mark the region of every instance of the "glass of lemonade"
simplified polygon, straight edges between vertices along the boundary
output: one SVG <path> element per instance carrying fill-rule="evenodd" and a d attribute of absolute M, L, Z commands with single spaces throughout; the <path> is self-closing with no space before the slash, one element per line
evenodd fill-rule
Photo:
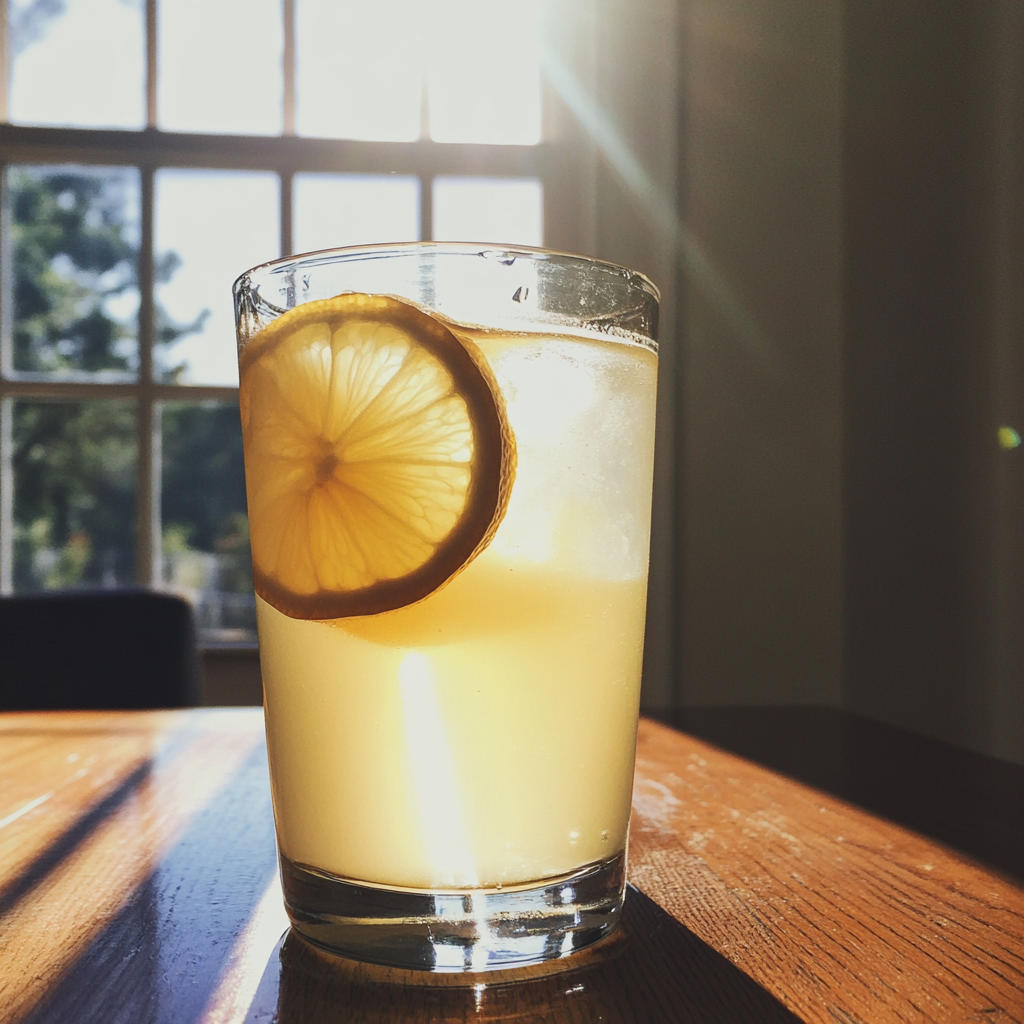
<path fill-rule="evenodd" d="M 287 910 L 296 931 L 322 948 L 365 961 L 431 971 L 491 971 L 565 956 L 613 930 L 622 906 L 644 632 L 655 421 L 657 290 L 643 275 L 591 259 L 545 251 L 423 243 L 326 251 L 267 264 L 245 273 L 234 286 L 240 365 L 240 398 L 273 800 Z"/>

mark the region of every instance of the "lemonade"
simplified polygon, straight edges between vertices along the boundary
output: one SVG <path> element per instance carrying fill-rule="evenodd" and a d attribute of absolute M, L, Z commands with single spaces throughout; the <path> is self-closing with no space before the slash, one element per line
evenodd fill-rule
<path fill-rule="evenodd" d="M 273 801 L 286 908 L 296 931 L 331 952 L 394 967 L 477 972 L 565 957 L 611 932 L 621 914 L 643 646 L 655 417 L 657 290 L 645 277 L 620 267 L 567 254 L 431 242 L 318 252 L 254 268 L 235 282 L 242 430 Z"/>
<path fill-rule="evenodd" d="M 275 811 L 282 854 L 291 861 L 345 878 L 422 889 L 504 886 L 556 876 L 620 855 L 626 845 L 645 610 L 656 359 L 649 347 L 625 341 L 469 332 L 485 355 L 501 390 L 518 450 L 518 468 L 507 511 L 490 545 L 447 585 L 419 602 L 394 611 L 323 622 L 291 618 L 260 599 L 258 612 Z"/>

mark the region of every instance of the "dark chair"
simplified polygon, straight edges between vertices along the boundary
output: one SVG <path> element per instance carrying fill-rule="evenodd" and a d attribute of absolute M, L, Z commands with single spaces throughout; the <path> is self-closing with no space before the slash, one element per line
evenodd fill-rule
<path fill-rule="evenodd" d="M 129 709 L 186 707 L 199 702 L 198 656 L 192 611 L 186 600 L 170 595 L 140 589 L 115 591 L 51 593 L 0 598 L 0 710 Z"/>

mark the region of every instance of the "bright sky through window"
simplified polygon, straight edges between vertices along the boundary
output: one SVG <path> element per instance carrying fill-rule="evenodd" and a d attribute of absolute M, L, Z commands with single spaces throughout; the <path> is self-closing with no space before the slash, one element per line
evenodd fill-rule
<path fill-rule="evenodd" d="M 301 135 L 389 141 L 411 141 L 420 137 L 422 95 L 421 38 L 418 10 L 431 4 L 406 0 L 297 0 L 296 53 L 297 130 Z"/>
<path fill-rule="evenodd" d="M 425 135 L 439 142 L 535 145 L 541 138 L 539 0 L 340 0 L 297 0 L 297 127 L 302 135 L 389 141 L 411 141 Z M 424 124 L 423 85 L 429 94 Z"/>
<path fill-rule="evenodd" d="M 231 284 L 244 270 L 279 256 L 278 217 L 278 178 L 272 173 L 165 169 L 157 172 L 155 236 L 157 256 L 174 251 L 182 261 L 168 282 L 157 287 L 157 299 L 171 318 L 180 324 L 191 323 L 207 311 L 199 329 L 180 340 L 158 360 L 166 373 L 183 364 L 181 383 L 238 385 L 237 365 L 231 297 Z"/>
<path fill-rule="evenodd" d="M 433 238 L 443 241 L 472 241 L 539 246 L 543 245 L 543 190 L 540 182 L 534 179 L 476 178 L 449 176 L 435 179 L 433 187 Z"/>
<path fill-rule="evenodd" d="M 9 118 L 13 123 L 101 128 L 143 128 L 145 121 L 144 94 L 144 26 L 141 0 L 64 0 L 60 3 L 43 4 L 35 0 L 10 0 L 8 10 L 10 67 L 9 88 Z"/>
<path fill-rule="evenodd" d="M 282 66 L 283 36 L 280 0 L 177 0 L 166 0 L 158 5 L 158 124 L 165 130 L 247 134 L 279 134 L 283 126 L 283 79 Z"/>
<path fill-rule="evenodd" d="M 409 176 L 329 174 L 299 174 L 294 179 L 294 248 L 297 253 L 342 246 L 418 240 L 419 231 L 419 179 Z"/>
<path fill-rule="evenodd" d="M 429 136 L 438 142 L 533 145 L 541 140 L 541 105 L 539 41 L 539 3 L 534 0 L 482 2 L 478 0 L 439 0 L 425 5 L 432 15 L 425 29 L 424 63 L 428 86 Z"/>
<path fill-rule="evenodd" d="M 441 142 L 533 145 L 541 139 L 541 82 L 539 52 L 540 0 L 296 0 L 296 124 L 301 135 L 386 141 L 412 141 L 425 136 Z M 141 128 L 144 124 L 144 0 L 7 0 L 11 42 L 10 117 L 16 123 L 93 127 Z M 167 130 L 239 134 L 279 134 L 283 127 L 283 28 L 281 0 L 157 0 L 157 105 L 159 126 Z"/>

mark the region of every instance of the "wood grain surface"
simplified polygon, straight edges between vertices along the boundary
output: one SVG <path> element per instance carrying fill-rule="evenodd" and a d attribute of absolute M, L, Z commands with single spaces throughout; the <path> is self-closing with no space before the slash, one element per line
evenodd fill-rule
<path fill-rule="evenodd" d="M 810 1024 L 941 1021 L 1024 1021 L 1024 892 L 1019 885 L 930 840 L 659 724 L 641 721 L 630 848 L 632 882 L 655 898 L 659 905 Z"/>
<path fill-rule="evenodd" d="M 620 931 L 603 944 L 551 968 L 475 976 L 429 976 L 352 963 L 319 953 L 287 931 L 277 878 L 260 709 L 171 712 L 0 714 L 0 1023 L 5 1024 L 282 1024 L 385 1021 L 668 1022 L 879 1024 L 890 1021 L 1024 1021 L 1024 894 L 1019 884 L 942 845 L 686 735 L 648 721 L 641 722 L 630 854 L 631 885 Z"/>
<path fill-rule="evenodd" d="M 966 749 L 839 709 L 816 706 L 750 706 L 746 707 L 684 708 L 663 712 L 665 724 L 838 797 L 882 817 L 951 846 L 1024 881 L 1024 766 Z"/>

